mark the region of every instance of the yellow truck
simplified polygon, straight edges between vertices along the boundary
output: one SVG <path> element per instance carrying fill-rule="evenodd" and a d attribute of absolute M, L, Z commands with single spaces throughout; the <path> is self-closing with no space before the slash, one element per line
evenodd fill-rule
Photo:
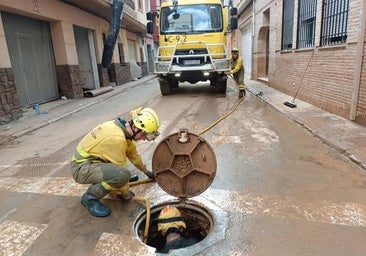
<path fill-rule="evenodd" d="M 237 29 L 237 8 L 225 4 L 220 0 L 176 0 L 172 1 L 165 1 L 161 4 L 160 11 L 146 13 L 149 21 L 147 25 L 147 32 L 153 35 L 153 24 L 155 21 L 158 25 L 159 46 L 156 53 L 154 63 L 154 71 L 158 78 L 162 95 L 171 95 L 173 87 L 178 87 L 180 82 L 188 82 L 192 84 L 202 81 L 210 81 L 210 85 L 215 87 L 217 93 L 225 93 L 227 85 L 227 75 L 230 70 L 230 57 L 227 50 L 227 35 L 233 30 Z"/>

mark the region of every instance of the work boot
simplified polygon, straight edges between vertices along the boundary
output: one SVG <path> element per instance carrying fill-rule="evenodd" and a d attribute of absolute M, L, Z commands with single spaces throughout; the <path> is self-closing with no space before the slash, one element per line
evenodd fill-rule
<path fill-rule="evenodd" d="M 110 192 L 109 190 L 104 188 L 101 183 L 97 183 L 89 186 L 87 190 L 82 197 L 81 202 L 88 210 L 91 215 L 97 217 L 105 217 L 109 215 L 110 215 L 111 211 L 106 207 L 99 202 L 99 200 L 105 196 Z"/>
<path fill-rule="evenodd" d="M 100 203 L 97 197 L 93 195 L 86 192 L 85 192 L 82 197 L 81 200 L 82 205 L 87 208 L 89 212 L 92 216 L 99 217 L 105 217 L 109 215 L 110 215 L 111 211 L 106 207 Z"/>
<path fill-rule="evenodd" d="M 244 97 L 246 94 L 245 89 L 243 90 L 239 90 L 239 99 Z"/>

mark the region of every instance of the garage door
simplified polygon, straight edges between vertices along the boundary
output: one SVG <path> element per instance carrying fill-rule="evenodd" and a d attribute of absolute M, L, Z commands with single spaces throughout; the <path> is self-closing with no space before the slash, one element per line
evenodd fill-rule
<path fill-rule="evenodd" d="M 52 100 L 58 98 L 57 82 L 55 68 L 49 25 L 47 22 L 3 12 L 1 14 L 12 67 L 15 77 L 16 85 L 20 103 L 24 107 L 28 107 L 36 103 L 40 103 Z"/>

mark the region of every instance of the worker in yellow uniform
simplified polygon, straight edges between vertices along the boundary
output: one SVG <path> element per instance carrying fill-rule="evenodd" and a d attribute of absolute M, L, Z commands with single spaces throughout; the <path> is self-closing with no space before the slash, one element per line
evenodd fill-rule
<path fill-rule="evenodd" d="M 239 55 L 239 51 L 238 48 L 233 48 L 231 52 L 232 53 L 231 66 L 230 74 L 232 74 L 239 88 L 239 98 L 241 98 L 246 95 L 245 94 L 244 76 L 245 72 L 244 73 L 243 58 Z"/>
<path fill-rule="evenodd" d="M 100 203 L 99 200 L 111 192 L 120 196 L 125 199 L 132 199 L 133 193 L 129 191 L 129 183 L 131 176 L 130 171 L 126 168 L 127 164 L 127 159 L 137 168 L 150 178 L 154 179 L 154 174 L 148 170 L 137 150 L 136 145 L 136 141 L 143 140 L 153 141 L 159 134 L 158 130 L 160 125 L 159 117 L 153 109 L 141 107 L 131 111 L 131 120 L 127 121 L 120 118 L 102 123 L 89 132 L 79 143 L 73 155 L 71 164 L 72 174 L 75 181 L 82 184 L 91 184 L 81 198 L 82 205 L 87 208 L 90 214 L 97 217 L 106 217 L 111 213 L 110 209 Z"/>
<path fill-rule="evenodd" d="M 165 246 L 156 252 L 163 253 L 169 253 L 169 250 L 182 248 L 193 245 L 198 242 L 195 239 L 191 238 L 186 239 L 182 234 L 186 228 L 186 224 L 179 209 L 173 206 L 169 205 L 162 209 L 159 215 L 158 220 L 158 231 L 165 237 L 166 241 Z"/>

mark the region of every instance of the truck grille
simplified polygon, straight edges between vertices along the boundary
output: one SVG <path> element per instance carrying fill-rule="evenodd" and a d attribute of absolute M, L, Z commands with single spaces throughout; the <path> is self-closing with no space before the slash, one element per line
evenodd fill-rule
<path fill-rule="evenodd" d="M 211 61 L 209 57 L 207 49 L 188 49 L 186 50 L 176 50 L 174 55 L 173 64 L 181 66 L 197 66 L 206 64 L 211 63 Z"/>

